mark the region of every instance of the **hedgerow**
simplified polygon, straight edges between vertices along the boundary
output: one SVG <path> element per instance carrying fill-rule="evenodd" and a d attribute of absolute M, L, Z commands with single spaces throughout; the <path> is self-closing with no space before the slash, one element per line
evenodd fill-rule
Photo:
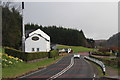
<path fill-rule="evenodd" d="M 51 58 L 57 56 L 58 54 L 57 55 L 58 52 L 54 50 L 49 52 L 35 52 L 29 53 L 18 50 L 12 48 L 6 47 L 4 47 L 5 51 L 5 53 L 11 56 L 17 57 L 23 60 L 24 61 L 30 61 L 31 60 L 45 58 L 46 57 Z"/>

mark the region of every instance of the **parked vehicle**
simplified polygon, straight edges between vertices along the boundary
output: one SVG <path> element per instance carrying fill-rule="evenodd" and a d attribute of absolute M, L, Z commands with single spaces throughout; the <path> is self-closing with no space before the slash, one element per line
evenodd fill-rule
<path fill-rule="evenodd" d="M 66 53 L 70 53 L 71 52 L 71 48 L 67 48 L 65 49 Z"/>

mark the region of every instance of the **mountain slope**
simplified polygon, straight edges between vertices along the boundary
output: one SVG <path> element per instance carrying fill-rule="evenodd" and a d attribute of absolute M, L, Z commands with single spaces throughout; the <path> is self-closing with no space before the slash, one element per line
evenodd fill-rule
<path fill-rule="evenodd" d="M 118 47 L 119 46 L 120 48 L 120 45 L 117 44 L 120 44 L 120 32 L 116 34 L 109 38 L 106 43 L 106 46 L 113 47 Z"/>
<path fill-rule="evenodd" d="M 119 43 L 120 45 L 120 32 L 116 34 L 115 34 L 112 36 L 107 40 L 95 40 L 95 44 L 96 46 L 109 47 L 120 47 Z"/>

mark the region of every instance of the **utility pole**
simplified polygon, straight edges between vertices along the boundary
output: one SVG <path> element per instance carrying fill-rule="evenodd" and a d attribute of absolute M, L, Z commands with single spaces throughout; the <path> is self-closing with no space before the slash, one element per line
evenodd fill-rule
<path fill-rule="evenodd" d="M 25 30 L 24 21 L 23 17 L 25 17 L 23 15 L 24 3 L 23 1 L 22 3 L 22 51 L 25 51 Z"/>

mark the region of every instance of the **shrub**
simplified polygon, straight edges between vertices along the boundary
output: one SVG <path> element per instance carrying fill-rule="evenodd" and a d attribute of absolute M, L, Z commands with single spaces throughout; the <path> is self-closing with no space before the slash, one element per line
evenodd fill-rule
<path fill-rule="evenodd" d="M 94 53 L 93 54 L 93 55 L 97 55 L 104 56 L 109 56 L 113 54 L 109 52 L 96 52 Z"/>
<path fill-rule="evenodd" d="M 58 56 L 58 51 L 56 50 L 52 50 L 54 51 L 50 51 L 50 53 L 48 54 L 50 54 L 49 58 L 56 57 L 54 56 Z"/>
<path fill-rule="evenodd" d="M 89 56 L 91 57 L 99 60 L 104 62 L 106 64 L 112 66 L 118 66 L 120 59 L 120 58 L 102 58 L 98 57 L 100 58 L 93 56 Z"/>
<path fill-rule="evenodd" d="M 5 53 L 7 53 L 7 54 L 12 56 L 17 57 L 25 61 L 29 61 L 31 60 L 38 59 L 48 57 L 48 52 L 37 52 L 29 53 L 17 50 L 12 48 L 7 47 L 3 48 L 5 49 Z"/>
<path fill-rule="evenodd" d="M 5 53 L 14 57 L 17 57 L 25 61 L 27 57 L 26 54 L 28 53 L 25 52 L 14 49 L 15 48 L 4 47 Z"/>
<path fill-rule="evenodd" d="M 109 56 L 113 54 L 109 52 L 105 52 L 104 54 L 105 56 Z"/>
<path fill-rule="evenodd" d="M 2 53 L 0 55 L 2 55 L 2 61 L 1 63 L 0 61 L 0 66 L 2 62 L 2 66 L 2 67 L 11 66 L 12 66 L 17 63 L 23 62 L 24 61 L 16 57 L 10 56 L 6 55 L 8 54 Z"/>
<path fill-rule="evenodd" d="M 101 48 L 97 51 L 102 52 L 109 52 L 111 50 L 108 48 Z"/>
<path fill-rule="evenodd" d="M 35 52 L 33 53 L 26 53 L 26 61 L 34 60 L 35 59 L 39 59 L 43 58 L 48 57 L 48 52 Z"/>

